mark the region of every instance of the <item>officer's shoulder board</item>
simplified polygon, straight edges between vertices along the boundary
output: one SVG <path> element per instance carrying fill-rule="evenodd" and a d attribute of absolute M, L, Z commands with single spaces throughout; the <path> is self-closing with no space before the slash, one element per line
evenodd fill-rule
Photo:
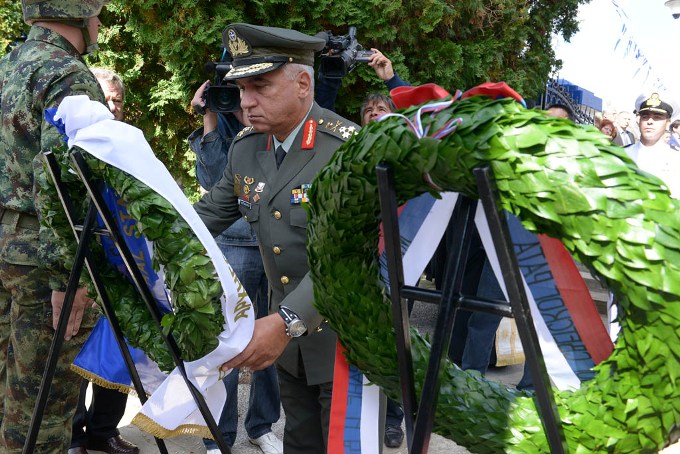
<path fill-rule="evenodd" d="M 238 133 L 235 137 L 234 140 L 235 141 L 239 140 L 247 136 L 256 132 L 255 130 L 252 126 L 249 126 L 245 127 L 240 131 Z"/>
<path fill-rule="evenodd" d="M 325 115 L 317 119 L 317 131 L 334 136 L 344 141 L 348 140 L 359 131 L 360 127 L 352 122 L 336 115 L 333 116 Z"/>

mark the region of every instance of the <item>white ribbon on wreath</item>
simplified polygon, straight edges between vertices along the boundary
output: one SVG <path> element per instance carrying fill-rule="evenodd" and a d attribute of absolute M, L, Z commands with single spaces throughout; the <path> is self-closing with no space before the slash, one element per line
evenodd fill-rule
<path fill-rule="evenodd" d="M 123 122 L 112 120 L 107 107 L 82 95 L 66 97 L 59 106 L 56 117 L 65 123 L 69 147 L 78 146 L 98 159 L 131 175 L 151 188 L 170 202 L 189 225 L 205 247 L 220 280 L 224 293 L 221 299 L 225 325 L 223 331 L 218 337 L 218 347 L 199 360 L 184 363 L 187 374 L 190 380 L 204 396 L 214 418 L 218 422 L 226 397 L 226 392 L 219 369 L 221 365 L 241 352 L 249 342 L 253 334 L 255 316 L 249 299 L 247 303 L 247 317 L 234 317 L 238 312 L 243 313 L 243 298 L 239 298 L 239 289 L 243 294 L 243 289 L 213 238 L 180 188 L 162 163 L 156 157 L 139 129 Z M 201 426 L 204 434 L 206 424 L 184 380 L 176 368 L 153 393 L 132 422 L 145 429 L 160 435 L 165 434 L 192 433 L 192 429 Z M 158 427 L 149 427 L 148 421 L 153 422 Z"/>

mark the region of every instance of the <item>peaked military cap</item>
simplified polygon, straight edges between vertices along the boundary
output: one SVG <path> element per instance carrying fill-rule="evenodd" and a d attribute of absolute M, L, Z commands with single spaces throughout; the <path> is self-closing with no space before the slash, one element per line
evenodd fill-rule
<path fill-rule="evenodd" d="M 662 100 L 661 99 L 659 94 L 655 92 L 648 96 L 643 96 L 637 100 L 639 100 L 638 104 L 637 113 L 650 112 L 663 113 L 667 114 L 670 119 L 673 113 L 673 107 L 668 103 Z"/>
<path fill-rule="evenodd" d="M 314 62 L 314 53 L 322 50 L 327 42 L 321 38 L 310 36 L 295 30 L 239 23 L 235 23 L 228 26 L 223 32 L 223 47 L 229 51 L 233 59 L 232 68 L 225 76 L 223 80 L 232 80 L 261 74 L 272 71 L 287 63 L 296 63 L 313 66 Z"/>

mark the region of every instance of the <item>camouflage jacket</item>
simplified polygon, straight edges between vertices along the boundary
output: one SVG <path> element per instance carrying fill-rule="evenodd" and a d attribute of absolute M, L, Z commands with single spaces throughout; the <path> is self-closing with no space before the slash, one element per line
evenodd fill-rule
<path fill-rule="evenodd" d="M 0 206 L 35 215 L 33 161 L 42 152 L 63 144 L 55 128 L 47 123 L 43 116 L 44 109 L 57 106 L 65 96 L 83 94 L 93 99 L 105 102 L 99 83 L 87 67 L 76 49 L 62 36 L 48 29 L 33 25 L 26 41 L 0 60 L 0 194 Z"/>
<path fill-rule="evenodd" d="M 47 122 L 43 115 L 44 108 L 57 107 L 65 96 L 84 94 L 95 100 L 104 101 L 104 96 L 99 84 L 73 45 L 59 34 L 43 27 L 32 26 L 26 41 L 0 60 L 0 206 L 31 215 L 38 215 L 40 200 L 37 196 L 35 183 L 42 168 L 41 152 L 50 150 L 64 144 L 56 129 Z M 41 231 L 40 255 L 48 268 L 61 268 L 54 248 L 50 247 L 48 238 L 52 238 L 51 233 Z"/>

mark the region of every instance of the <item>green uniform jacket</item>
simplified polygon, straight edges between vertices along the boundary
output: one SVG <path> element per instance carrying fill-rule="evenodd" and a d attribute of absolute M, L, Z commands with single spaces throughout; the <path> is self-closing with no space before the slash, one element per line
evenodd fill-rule
<path fill-rule="evenodd" d="M 323 320 L 313 305 L 313 292 L 306 251 L 307 232 L 307 213 L 302 203 L 309 185 L 339 147 L 358 130 L 358 126 L 330 111 L 320 107 L 315 103 L 293 143 L 280 168 L 276 168 L 273 139 L 270 135 L 258 133 L 251 128 L 244 129 L 236 138 L 230 149 L 228 163 L 221 181 L 194 206 L 196 210 L 212 234 L 216 236 L 241 217 L 248 221 L 256 233 L 270 287 L 270 313 L 278 310 L 279 305 L 284 305 L 296 312 L 308 327 L 308 335 L 292 340 L 277 363 L 292 375 L 298 376 L 298 358 L 303 358 L 308 385 L 332 382 L 336 335 L 326 324 L 319 333 L 314 329 L 321 325 Z"/>

